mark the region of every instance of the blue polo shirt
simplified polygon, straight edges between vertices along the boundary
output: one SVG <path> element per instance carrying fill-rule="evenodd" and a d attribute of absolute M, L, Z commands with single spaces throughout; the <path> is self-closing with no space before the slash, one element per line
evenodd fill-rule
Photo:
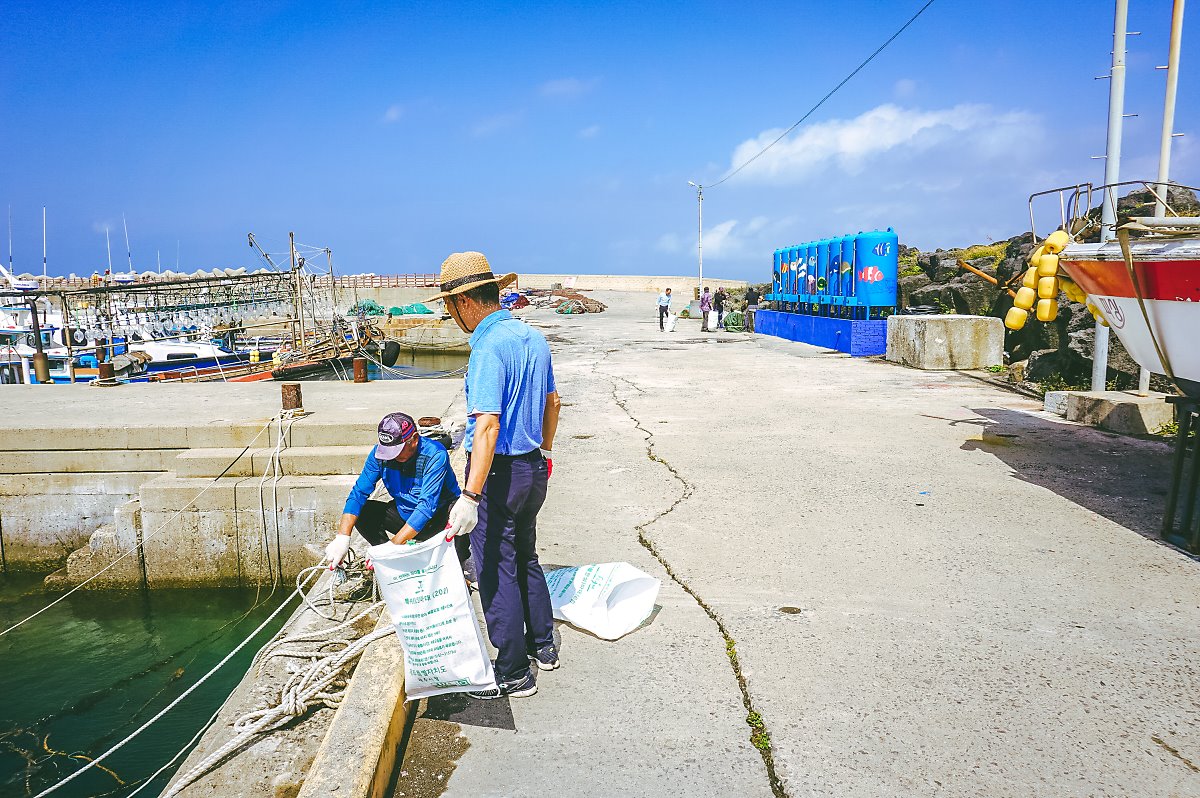
<path fill-rule="evenodd" d="M 453 502 L 460 494 L 459 486 L 450 466 L 448 453 L 442 443 L 421 437 L 417 453 L 408 462 L 382 461 L 375 457 L 375 448 L 368 454 L 362 470 L 345 503 L 343 512 L 359 516 L 367 500 L 381 479 L 389 493 L 396 502 L 399 513 L 418 534 L 441 507 Z"/>
<path fill-rule="evenodd" d="M 525 454 L 541 447 L 543 417 L 547 395 L 556 391 L 548 343 L 540 332 L 512 316 L 508 310 L 498 310 L 484 317 L 470 337 L 471 351 L 465 383 L 468 419 L 464 438 L 466 450 L 471 451 L 475 426 L 475 416 L 480 413 L 498 414 L 500 427 L 496 448 L 496 454 L 507 455 Z"/>

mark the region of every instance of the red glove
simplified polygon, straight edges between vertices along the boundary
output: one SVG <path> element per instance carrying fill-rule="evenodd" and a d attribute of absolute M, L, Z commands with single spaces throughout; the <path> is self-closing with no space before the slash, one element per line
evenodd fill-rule
<path fill-rule="evenodd" d="M 547 465 L 547 473 L 548 479 L 552 476 L 553 470 L 553 462 L 551 450 L 540 449 L 540 452 L 546 461 Z"/>

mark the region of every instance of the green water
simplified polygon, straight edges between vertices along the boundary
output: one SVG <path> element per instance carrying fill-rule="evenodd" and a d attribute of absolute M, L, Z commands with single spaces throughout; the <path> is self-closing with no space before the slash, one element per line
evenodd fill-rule
<path fill-rule="evenodd" d="M 188 688 L 279 605 L 290 590 L 282 588 L 268 600 L 265 589 L 256 608 L 254 590 L 169 590 L 146 592 L 80 591 L 44 614 L 0 638 L 0 797 L 32 796 L 85 765 L 84 756 L 96 756 L 134 730 Z M 290 614 L 286 609 L 257 639 L 176 708 L 103 763 L 112 773 L 95 768 L 54 793 L 62 798 L 89 796 L 127 796 L 177 753 L 208 720 L 244 674 L 255 652 Z M 40 577 L 0 574 L 0 630 L 26 617 L 56 596 L 42 591 Z M 173 773 L 173 767 L 139 793 L 139 798 L 158 795 Z"/>

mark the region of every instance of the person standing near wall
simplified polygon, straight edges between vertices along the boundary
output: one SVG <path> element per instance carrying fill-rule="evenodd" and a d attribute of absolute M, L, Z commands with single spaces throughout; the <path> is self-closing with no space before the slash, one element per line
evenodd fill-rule
<path fill-rule="evenodd" d="M 464 440 L 468 455 L 464 489 L 450 512 L 447 538 L 469 533 L 481 600 L 490 639 L 497 650 L 495 670 L 498 689 L 468 693 L 475 698 L 526 697 L 538 692 L 531 662 L 544 671 L 559 667 L 549 592 L 536 552 L 536 523 L 553 467 L 551 454 L 561 406 L 554 379 L 549 345 L 542 334 L 499 306 L 499 291 L 516 279 L 515 273 L 496 278 L 484 254 L 477 252 L 453 253 L 441 264 L 440 293 L 429 301 L 441 299 L 459 327 L 471 336 L 466 388 L 468 423 Z"/>
<path fill-rule="evenodd" d="M 665 331 L 664 323 L 666 318 L 669 314 L 672 295 L 672 289 L 668 286 L 658 297 L 657 302 L 660 331 Z"/>
<path fill-rule="evenodd" d="M 719 286 L 714 296 L 714 308 L 717 314 L 717 320 L 716 329 L 724 329 L 723 319 L 725 311 L 725 302 L 729 298 L 723 287 Z"/>
<path fill-rule="evenodd" d="M 709 315 L 713 308 L 713 298 L 708 287 L 704 287 L 700 300 L 701 319 L 702 323 L 701 332 L 709 332 Z"/>

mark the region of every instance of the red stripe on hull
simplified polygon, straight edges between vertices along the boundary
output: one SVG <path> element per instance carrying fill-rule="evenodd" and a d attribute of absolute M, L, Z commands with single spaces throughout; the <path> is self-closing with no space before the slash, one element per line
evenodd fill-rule
<path fill-rule="evenodd" d="M 1200 260 L 1171 260 L 1167 261 L 1135 261 L 1134 266 L 1144 299 L 1172 301 L 1200 301 Z M 1087 293 L 1094 295 L 1135 298 L 1136 293 L 1124 261 L 1070 260 L 1064 259 L 1061 266 Z"/>

